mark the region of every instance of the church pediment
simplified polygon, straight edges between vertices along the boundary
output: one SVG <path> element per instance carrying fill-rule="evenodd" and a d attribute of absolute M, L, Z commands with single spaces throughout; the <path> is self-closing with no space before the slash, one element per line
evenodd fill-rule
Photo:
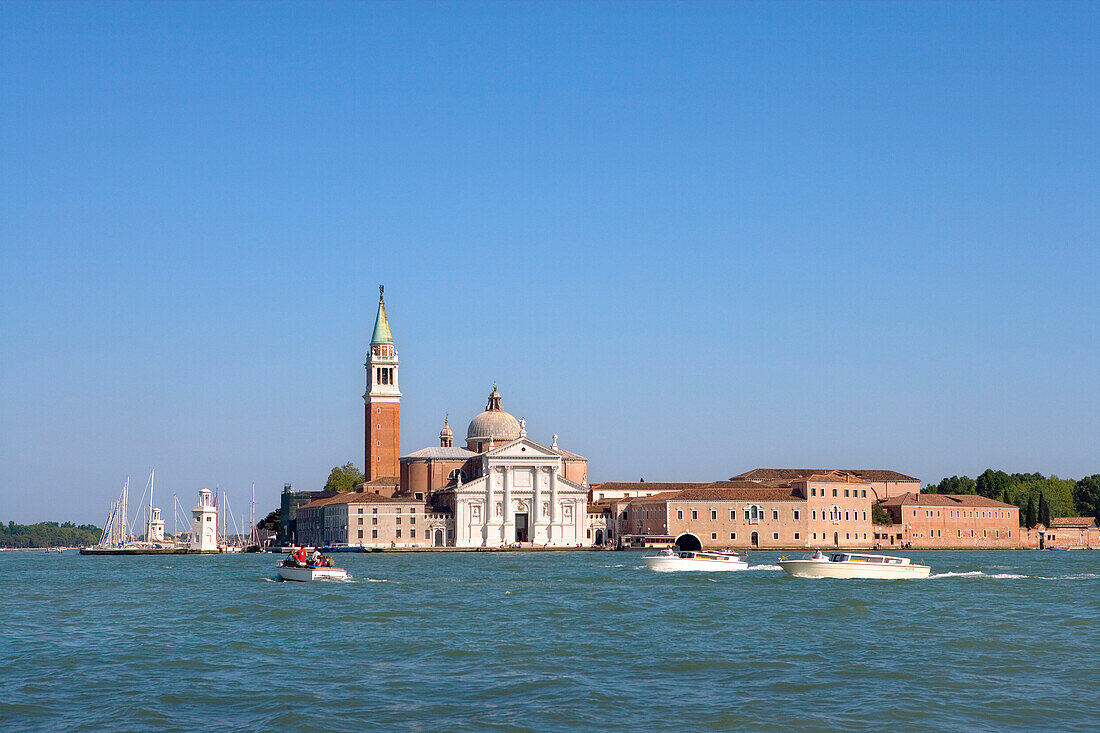
<path fill-rule="evenodd" d="M 558 454 L 551 449 L 536 442 L 526 437 L 521 437 L 502 445 L 498 446 L 487 452 L 487 456 L 491 459 L 518 459 L 522 460 L 541 459 L 551 460 L 561 458 Z"/>

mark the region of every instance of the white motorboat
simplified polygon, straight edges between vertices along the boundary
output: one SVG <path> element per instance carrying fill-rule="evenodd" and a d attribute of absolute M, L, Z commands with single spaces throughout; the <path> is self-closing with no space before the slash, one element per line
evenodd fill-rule
<path fill-rule="evenodd" d="M 808 578 L 907 579 L 927 578 L 932 568 L 922 563 L 913 565 L 909 558 L 891 556 L 848 553 L 833 553 L 826 555 L 816 552 L 801 559 L 791 560 L 783 557 L 777 562 L 790 576 Z"/>
<path fill-rule="evenodd" d="M 308 582 L 318 580 L 346 580 L 348 576 L 346 569 L 335 567 L 311 566 L 290 566 L 281 563 L 277 568 L 278 573 L 281 578 L 288 581 Z"/>
<path fill-rule="evenodd" d="M 650 570 L 666 572 L 673 571 L 735 571 L 747 569 L 748 563 L 735 552 L 721 551 L 678 551 L 667 550 L 661 554 L 645 556 L 641 559 Z"/>

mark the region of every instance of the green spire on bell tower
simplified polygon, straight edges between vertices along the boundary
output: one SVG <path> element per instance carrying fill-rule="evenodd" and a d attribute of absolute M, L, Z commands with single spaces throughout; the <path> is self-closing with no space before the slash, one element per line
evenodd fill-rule
<path fill-rule="evenodd" d="M 371 344 L 393 344 L 393 341 L 384 304 L 384 285 L 379 286 L 380 295 L 378 309 Z"/>

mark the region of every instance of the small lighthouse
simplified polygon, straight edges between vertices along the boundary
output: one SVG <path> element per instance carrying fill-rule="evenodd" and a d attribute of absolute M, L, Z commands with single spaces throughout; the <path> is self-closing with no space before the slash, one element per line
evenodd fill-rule
<path fill-rule="evenodd" d="M 212 492 L 207 488 L 203 488 L 199 494 L 199 504 L 192 509 L 193 516 L 191 528 L 191 535 L 190 550 L 200 552 L 214 552 L 218 551 L 217 538 L 217 518 L 218 510 L 214 503 Z"/>
<path fill-rule="evenodd" d="M 150 542 L 163 542 L 164 538 L 164 522 L 161 516 L 161 510 L 155 507 L 151 509 L 147 539 Z"/>

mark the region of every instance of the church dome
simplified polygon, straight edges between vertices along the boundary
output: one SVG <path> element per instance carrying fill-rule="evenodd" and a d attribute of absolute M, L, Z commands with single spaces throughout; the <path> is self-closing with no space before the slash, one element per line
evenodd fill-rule
<path fill-rule="evenodd" d="M 495 442 L 506 442 L 520 437 L 521 429 L 519 422 L 515 417 L 501 408 L 501 399 L 495 384 L 489 398 L 486 410 L 478 415 L 470 422 L 467 433 L 467 443 L 472 445 L 479 441 L 489 441 L 491 437 Z"/>

